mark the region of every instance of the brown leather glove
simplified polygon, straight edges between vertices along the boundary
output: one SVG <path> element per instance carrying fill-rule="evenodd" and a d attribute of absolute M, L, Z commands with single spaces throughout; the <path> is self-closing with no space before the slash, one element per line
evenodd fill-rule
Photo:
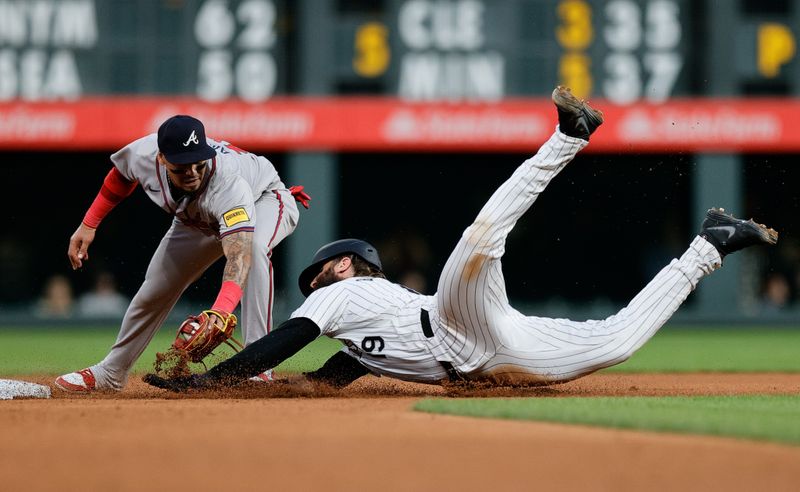
<path fill-rule="evenodd" d="M 197 315 L 191 315 L 182 323 L 178 329 L 177 335 L 172 347 L 185 353 L 190 361 L 195 363 L 200 362 L 221 344 L 226 343 L 237 351 L 244 347 L 239 341 L 232 337 L 238 321 L 235 315 L 219 311 L 206 310 Z"/>

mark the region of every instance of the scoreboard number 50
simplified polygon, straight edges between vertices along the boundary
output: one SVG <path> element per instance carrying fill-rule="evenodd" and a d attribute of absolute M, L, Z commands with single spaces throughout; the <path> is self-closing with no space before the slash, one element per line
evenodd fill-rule
<path fill-rule="evenodd" d="M 275 44 L 276 36 L 275 32 L 276 8 L 271 0 L 243 0 L 235 9 L 231 9 L 226 0 L 206 0 L 201 6 L 195 19 L 194 29 L 196 42 L 203 48 L 198 60 L 198 71 L 197 94 L 200 98 L 211 101 L 220 101 L 231 97 L 234 93 L 247 102 L 260 102 L 267 99 L 275 92 L 277 81 L 277 69 L 275 61 L 269 50 Z M 234 48 L 238 51 L 234 57 Z"/>

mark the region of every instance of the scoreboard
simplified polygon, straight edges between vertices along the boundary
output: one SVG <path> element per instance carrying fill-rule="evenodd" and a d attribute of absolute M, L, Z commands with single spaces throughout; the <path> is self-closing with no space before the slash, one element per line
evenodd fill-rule
<path fill-rule="evenodd" d="M 602 97 L 619 104 L 629 104 L 642 98 L 661 103 L 673 95 L 687 95 L 689 86 L 690 21 L 688 0 L 624 0 L 602 1 L 570 0 L 508 0 L 501 2 L 484 2 L 476 0 L 449 2 L 393 0 L 389 17 L 394 27 L 393 50 L 396 54 L 390 86 L 400 97 L 416 100 L 463 99 L 498 100 L 505 97 L 550 93 L 555 80 L 571 87 L 579 97 Z"/>
<path fill-rule="evenodd" d="M 193 1 L 125 0 L 48 0 L 33 2 L 0 1 L 0 100 L 74 100 L 84 95 L 111 94 L 173 94 L 194 95 L 207 101 L 218 101 L 236 97 L 251 102 L 263 101 L 285 89 L 286 59 L 285 36 L 277 34 L 279 14 L 286 9 L 280 0 L 244 0 L 237 2 L 218 0 Z"/>
<path fill-rule="evenodd" d="M 379 91 L 412 100 L 496 100 L 506 97 L 546 95 L 555 81 L 569 86 L 582 97 L 601 97 L 621 106 L 642 101 L 661 103 L 673 97 L 800 92 L 800 69 L 796 60 L 796 38 L 800 24 L 800 0 L 773 2 L 742 1 L 728 2 L 674 0 L 386 0 L 380 14 L 348 14 L 338 40 L 337 82 L 355 91 L 379 87 Z M 720 90 L 711 80 L 725 78 L 732 89 Z"/>
<path fill-rule="evenodd" d="M 329 81 L 332 93 L 377 93 L 412 100 L 498 100 L 508 97 L 548 94 L 555 80 L 569 86 L 582 97 L 600 97 L 620 105 L 640 101 L 663 102 L 672 97 L 709 93 L 703 84 L 715 64 L 729 61 L 708 52 L 714 29 L 722 31 L 735 55 L 732 65 L 722 68 L 735 78 L 793 79 L 796 74 L 795 49 L 796 24 L 800 2 L 783 2 L 783 10 L 767 5 L 762 13 L 747 7 L 753 2 L 702 2 L 685 0 L 395 0 L 353 2 L 327 0 L 336 6 L 324 20 L 331 25 L 332 64 L 315 75 Z M 233 98 L 260 103 L 276 95 L 297 93 L 296 47 L 321 34 L 305 29 L 296 9 L 301 0 L 43 0 L 35 2 L 0 1 L 0 100 L 70 100 L 89 94 L 181 94 L 215 102 Z"/>
<path fill-rule="evenodd" d="M 239 136 L 266 148 L 367 149 L 368 145 L 413 149 L 465 148 L 484 140 L 491 149 L 526 148 L 544 126 L 547 98 L 554 85 L 566 84 L 579 96 L 602 102 L 615 118 L 635 127 L 641 141 L 599 139 L 594 149 L 654 150 L 659 141 L 683 142 L 689 130 L 666 137 L 656 129 L 668 122 L 702 121 L 708 130 L 693 149 L 713 136 L 728 138 L 721 120 L 730 118 L 751 133 L 713 147 L 720 149 L 793 149 L 795 100 L 786 98 L 800 91 L 800 65 L 796 60 L 796 38 L 800 17 L 800 0 L 716 2 L 712 0 L 143 0 L 0 0 L 0 149 L 32 143 L 58 149 L 112 147 L 152 127 L 152 121 L 173 110 L 201 112 L 212 120 L 237 121 L 240 128 L 292 128 L 293 138 L 252 130 Z M 442 120 L 459 128 L 471 125 L 488 129 L 484 132 L 470 130 L 439 144 L 435 136 L 415 138 L 424 118 L 441 134 Z M 376 131 L 384 126 L 404 129 L 402 143 Z M 748 105 L 743 97 L 753 95 L 773 97 L 763 105 Z M 342 132 L 342 115 L 357 128 Z M 727 98 L 724 108 L 713 101 L 722 95 Z M 311 95 L 302 90 L 311 86 L 322 89 Z M 304 63 L 313 49 L 314 64 Z M 233 123 L 218 129 L 231 131 Z"/>

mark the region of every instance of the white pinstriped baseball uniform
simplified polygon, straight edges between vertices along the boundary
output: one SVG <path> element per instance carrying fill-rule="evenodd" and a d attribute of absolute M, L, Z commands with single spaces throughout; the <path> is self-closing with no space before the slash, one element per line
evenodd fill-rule
<path fill-rule="evenodd" d="M 374 373 L 411 381 L 436 382 L 446 377 L 446 365 L 452 366 L 463 377 L 505 383 L 551 383 L 567 381 L 624 361 L 656 333 L 677 309 L 702 278 L 721 265 L 721 258 L 716 249 L 704 239 L 696 237 L 683 255 L 662 269 L 624 309 L 603 320 L 577 321 L 526 316 L 509 306 L 501 264 L 507 236 L 521 216 L 527 211 L 547 185 L 588 142 L 556 131 L 533 158 L 526 160 L 495 192 L 462 236 L 442 271 L 436 296 L 421 296 L 387 280 L 362 277 L 346 279 L 315 291 L 291 317 L 308 317 L 320 327 L 322 334 L 344 341 L 348 352 Z"/>
<path fill-rule="evenodd" d="M 151 134 L 133 142 L 111 156 L 113 164 L 129 181 L 138 181 L 151 200 L 175 218 L 150 261 L 144 281 L 125 314 L 116 343 L 102 362 L 91 367 L 99 388 L 109 387 L 120 389 L 126 384 L 128 372 L 150 341 L 186 288 L 223 255 L 220 238 L 234 232 L 253 231 L 253 252 L 246 286 L 243 290 L 241 326 L 245 344 L 250 344 L 267 334 L 272 324 L 273 278 L 270 258 L 272 249 L 295 229 L 299 215 L 294 198 L 281 181 L 275 168 L 266 158 L 249 153 L 223 142 L 207 139 L 208 144 L 218 152 L 212 159 L 200 190 L 175 201 L 169 191 L 166 170 L 157 160 L 158 147 L 156 134 Z"/>
<path fill-rule="evenodd" d="M 359 358 L 362 364 L 375 373 L 412 381 L 433 383 L 444 379 L 447 375 L 442 365 L 438 362 L 431 351 L 420 322 L 421 309 L 431 312 L 436 310 L 436 298 L 415 293 L 400 285 L 381 278 L 354 277 L 339 281 L 326 287 L 315 290 L 299 308 L 292 313 L 291 318 L 303 317 L 314 321 L 324 335 L 340 340 L 346 345 L 345 349 L 349 354 Z"/>

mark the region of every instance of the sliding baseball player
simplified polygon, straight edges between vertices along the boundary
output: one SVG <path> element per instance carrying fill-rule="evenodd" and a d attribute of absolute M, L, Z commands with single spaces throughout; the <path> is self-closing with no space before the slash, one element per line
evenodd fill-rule
<path fill-rule="evenodd" d="M 602 113 L 576 98 L 563 86 L 552 92 L 559 123 L 555 132 L 533 158 L 528 159 L 498 188 L 462 236 L 443 269 L 435 296 L 423 296 L 384 278 L 381 261 L 375 248 L 362 240 L 341 240 L 321 247 L 298 281 L 307 299 L 277 330 L 204 374 L 170 379 L 147 375 L 147 383 L 175 391 L 231 385 L 280 363 L 322 334 L 343 341 L 343 349 L 307 378 L 341 387 L 368 373 L 417 382 L 436 383 L 448 380 L 486 381 L 501 384 L 547 384 L 565 382 L 625 361 L 660 329 L 704 277 L 722 265 L 723 257 L 747 246 L 776 243 L 778 233 L 752 221 L 739 220 L 719 209 L 710 209 L 700 231 L 682 255 L 665 266 L 624 309 L 606 319 L 583 321 L 545 318 L 523 314 L 509 305 L 501 265 L 508 234 L 550 182 L 589 142 L 590 135 L 604 122 Z"/>

